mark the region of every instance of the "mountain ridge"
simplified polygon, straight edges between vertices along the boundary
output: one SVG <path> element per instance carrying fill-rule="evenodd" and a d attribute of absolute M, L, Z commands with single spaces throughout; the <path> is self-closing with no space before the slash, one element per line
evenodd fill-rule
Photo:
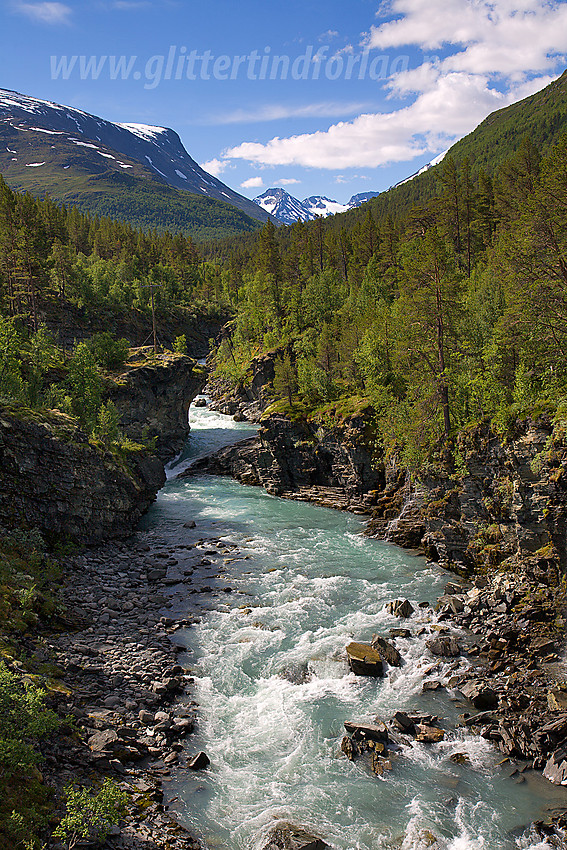
<path fill-rule="evenodd" d="M 301 200 L 295 197 L 281 187 L 271 187 L 253 201 L 282 224 L 292 224 L 298 221 L 309 221 L 346 211 L 365 202 L 369 196 L 373 196 L 379 193 L 364 193 L 352 196 L 347 205 L 323 195 L 313 195 Z"/>
<path fill-rule="evenodd" d="M 147 226 L 182 231 L 191 230 L 191 216 L 183 206 L 195 206 L 198 221 L 208 212 L 213 220 L 233 219 L 232 231 L 252 230 L 268 219 L 268 214 L 247 198 L 239 194 L 200 167 L 186 151 L 178 134 L 173 129 L 140 124 L 111 122 L 78 109 L 0 89 L 0 169 L 9 185 L 18 190 L 28 190 L 35 194 L 47 192 L 55 200 L 71 203 L 98 214 L 120 214 L 126 220 L 140 227 L 146 207 Z M 117 184 L 132 197 L 111 200 L 116 193 Z M 121 180 L 126 175 L 135 180 Z M 155 193 L 154 210 L 151 194 Z"/>

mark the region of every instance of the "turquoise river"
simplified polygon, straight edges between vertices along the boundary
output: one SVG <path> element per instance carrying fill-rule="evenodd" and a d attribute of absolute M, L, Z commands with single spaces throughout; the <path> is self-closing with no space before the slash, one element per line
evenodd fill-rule
<path fill-rule="evenodd" d="M 183 657 L 195 678 L 194 693 L 199 705 L 198 728 L 186 745 L 191 751 L 206 750 L 212 765 L 204 772 L 181 771 L 167 790 L 182 821 L 205 840 L 211 849 L 248 850 L 259 848 L 268 829 L 281 818 L 308 828 L 339 850 L 513 850 L 542 850 L 549 846 L 533 836 L 527 825 L 564 800 L 559 791 L 536 775 L 515 775 L 490 743 L 455 725 L 466 705 L 451 688 L 422 693 L 425 680 L 448 682 L 465 659 L 440 661 L 424 645 L 436 618 L 433 610 L 418 603 L 434 603 L 451 576 L 424 559 L 363 535 L 364 523 L 361 517 L 273 497 L 262 490 L 212 476 L 174 477 L 190 460 L 252 433 L 251 428 L 203 408 L 191 409 L 191 435 L 184 453 L 169 470 L 170 477 L 143 525 L 146 529 L 172 539 L 215 540 L 237 545 L 237 554 L 225 557 L 213 545 L 200 579 L 211 592 L 174 596 L 174 613 L 193 615 L 198 622 L 174 636 L 187 649 Z M 374 776 L 362 761 L 350 762 L 339 752 L 344 720 L 389 719 L 395 711 L 412 709 L 437 714 L 448 731 L 445 741 L 434 745 L 416 744 L 403 748 L 383 777 Z M 344 646 L 353 639 L 365 641 L 399 626 L 410 628 L 412 637 L 396 640 L 405 662 L 400 669 L 391 668 L 384 679 L 358 677 L 348 671 Z M 385 603 L 395 598 L 409 598 L 417 611 L 408 621 L 399 621 L 385 611 Z M 182 528 L 187 520 L 196 520 L 196 530 Z M 457 753 L 464 765 L 450 760 Z"/>

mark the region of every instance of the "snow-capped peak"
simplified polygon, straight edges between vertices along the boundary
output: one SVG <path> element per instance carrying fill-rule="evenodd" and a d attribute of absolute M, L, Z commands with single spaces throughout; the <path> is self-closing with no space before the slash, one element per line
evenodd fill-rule
<path fill-rule="evenodd" d="M 292 224 L 298 221 L 308 221 L 319 217 L 323 217 L 347 210 L 349 207 L 338 202 L 322 196 L 311 196 L 301 201 L 280 187 L 269 189 L 261 195 L 254 199 L 256 203 L 281 222 L 285 224 Z"/>
<path fill-rule="evenodd" d="M 324 217 L 342 212 L 344 212 L 349 209 L 349 206 L 323 196 L 310 196 L 303 201 L 302 205 L 311 211 L 312 214 L 316 217 Z"/>

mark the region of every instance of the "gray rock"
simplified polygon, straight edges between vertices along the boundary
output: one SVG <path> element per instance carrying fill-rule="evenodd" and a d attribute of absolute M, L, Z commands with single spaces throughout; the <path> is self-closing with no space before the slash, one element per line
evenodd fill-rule
<path fill-rule="evenodd" d="M 372 648 L 379 652 L 390 666 L 400 667 L 403 663 L 402 657 L 395 647 L 381 636 L 373 635 L 371 643 Z"/>
<path fill-rule="evenodd" d="M 119 740 L 117 733 L 113 730 L 105 730 L 97 732 L 88 739 L 88 745 L 92 752 L 100 752 L 111 751 L 117 744 Z"/>
<path fill-rule="evenodd" d="M 187 765 L 188 768 L 192 770 L 200 770 L 206 768 L 210 764 L 210 760 L 205 752 L 201 751 L 192 758 Z"/>
<path fill-rule="evenodd" d="M 455 657 L 461 655 L 461 650 L 457 638 L 441 636 L 426 641 L 426 645 L 431 652 L 435 655 L 443 657 Z"/>
<path fill-rule="evenodd" d="M 562 746 L 551 755 L 547 762 L 543 771 L 543 776 L 555 785 L 567 785 L 567 746 Z"/>
<path fill-rule="evenodd" d="M 346 721 L 344 724 L 345 730 L 356 740 L 370 740 L 384 742 L 388 742 L 388 731 L 386 726 L 383 722 L 372 723 L 365 723 Z"/>
<path fill-rule="evenodd" d="M 464 696 L 472 702 L 474 706 L 480 710 L 487 710 L 498 706 L 498 694 L 490 687 L 479 681 L 470 681 L 461 686 L 459 689 Z"/>
<path fill-rule="evenodd" d="M 386 607 L 389 613 L 396 617 L 403 618 L 408 618 L 413 614 L 415 610 L 408 599 L 402 600 L 398 599 L 387 603 Z"/>
<path fill-rule="evenodd" d="M 325 850 L 330 847 L 324 840 L 310 833 L 306 830 L 286 822 L 281 822 L 273 827 L 266 837 L 266 841 L 262 845 L 261 850 Z"/>

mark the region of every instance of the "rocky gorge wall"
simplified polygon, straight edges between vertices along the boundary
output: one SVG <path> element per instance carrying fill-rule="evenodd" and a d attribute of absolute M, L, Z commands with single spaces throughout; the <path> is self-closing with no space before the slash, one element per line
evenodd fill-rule
<path fill-rule="evenodd" d="M 412 485 L 404 472 L 393 461 L 385 469 L 386 485 L 373 508 L 369 532 L 405 547 L 423 547 L 428 558 L 454 571 L 465 573 L 478 568 L 498 566 L 502 561 L 527 557 L 538 553 L 544 558 L 554 558 L 564 573 L 567 568 L 567 449 L 563 424 L 554 425 L 548 418 L 541 417 L 536 421 L 515 422 L 513 431 L 507 438 L 499 437 L 485 424 L 459 436 L 454 455 L 459 459 L 458 468 L 451 462 L 423 469 Z"/>
<path fill-rule="evenodd" d="M 273 399 L 271 392 L 275 375 L 275 361 L 277 354 L 284 350 L 279 350 L 253 358 L 243 381 L 236 386 L 218 377 L 213 378 L 208 385 L 209 394 L 214 398 L 213 409 L 223 414 L 232 416 L 238 421 L 259 421 L 262 414 Z"/>
<path fill-rule="evenodd" d="M 172 457 L 181 450 L 189 432 L 188 407 L 205 383 L 205 371 L 190 358 L 182 355 L 166 354 L 133 366 L 115 380 L 106 382 L 106 396 L 116 404 L 123 433 L 138 443 L 154 438 L 155 448 L 150 451 L 139 449 L 116 454 L 89 440 L 72 419 L 54 411 L 40 413 L 11 405 L 0 405 L 0 525 L 7 529 L 18 527 L 37 528 L 48 541 L 69 540 L 88 545 L 131 534 L 140 518 L 154 500 L 165 479 L 163 461 Z"/>
<path fill-rule="evenodd" d="M 262 421 L 258 436 L 222 450 L 196 463 L 187 471 L 188 475 L 201 471 L 230 475 L 243 483 L 261 486 L 274 495 L 314 502 L 323 505 L 364 513 L 369 509 L 372 491 L 381 490 L 385 483 L 383 466 L 373 463 L 371 411 L 367 410 L 331 426 L 325 426 L 303 420 L 294 421 L 283 415 L 274 415 Z"/>
<path fill-rule="evenodd" d="M 144 452 L 131 453 L 126 461 L 119 461 L 108 451 L 92 444 L 70 418 L 56 412 L 43 415 L 2 405 L 0 409 L 0 525 L 8 529 L 18 527 L 37 528 L 48 541 L 71 540 L 86 544 L 94 544 L 106 539 L 124 537 L 131 533 L 137 522 L 152 502 L 165 480 L 163 466 L 157 458 Z"/>
<path fill-rule="evenodd" d="M 155 441 L 154 453 L 164 461 L 171 459 L 181 451 L 189 433 L 188 412 L 191 402 L 200 393 L 206 382 L 206 371 L 188 356 L 168 353 L 162 354 L 133 366 L 107 385 L 107 394 L 117 408 L 120 419 L 120 426 L 127 436 L 136 442 Z"/>

